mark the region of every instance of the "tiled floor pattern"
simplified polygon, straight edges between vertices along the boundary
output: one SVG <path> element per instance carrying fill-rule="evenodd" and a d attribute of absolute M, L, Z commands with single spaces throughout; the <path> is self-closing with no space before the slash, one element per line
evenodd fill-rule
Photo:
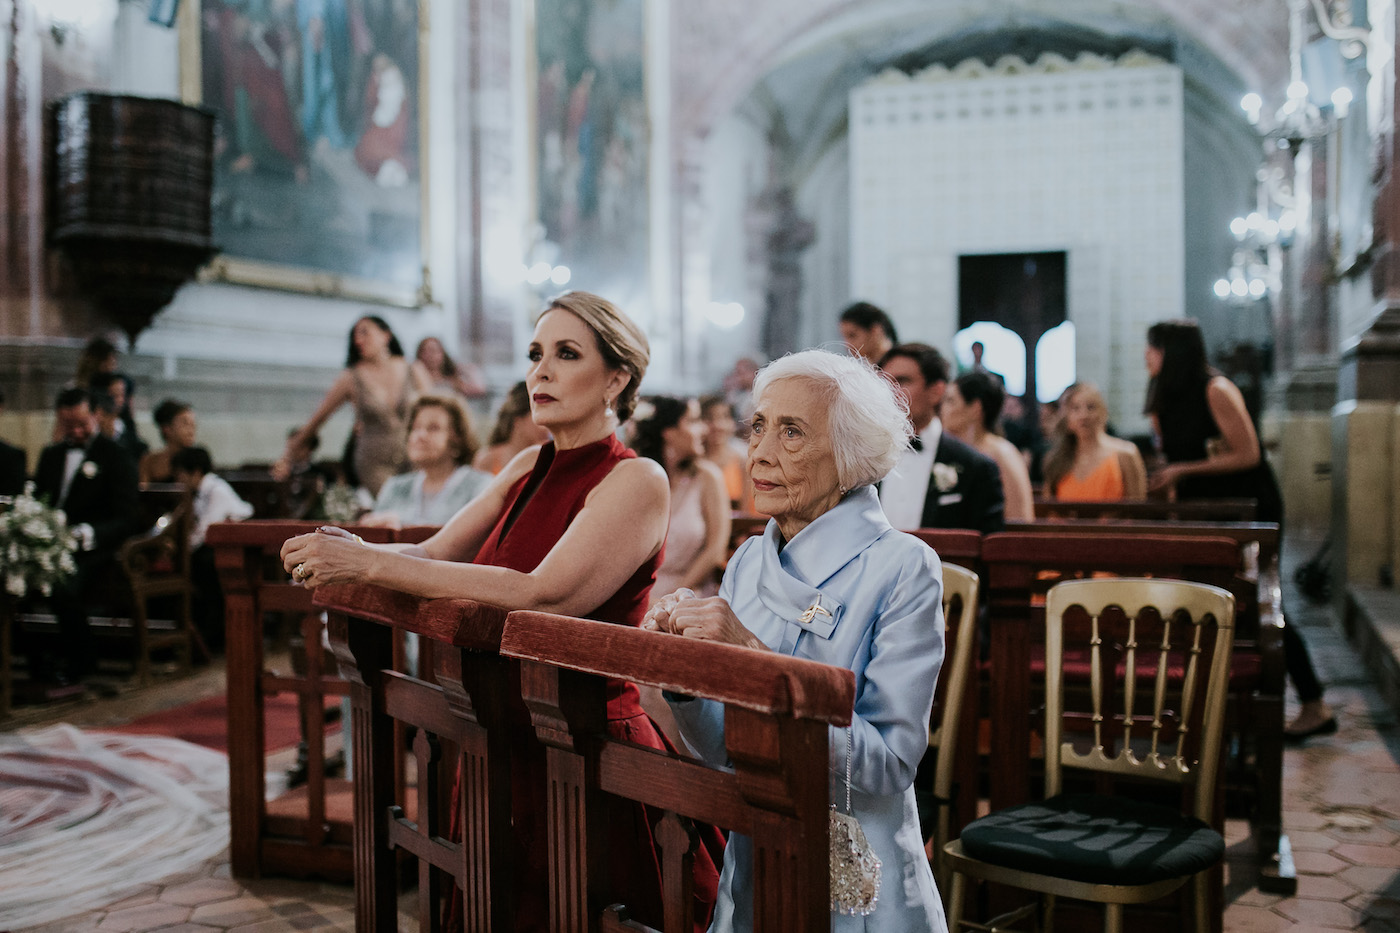
<path fill-rule="evenodd" d="M 1308 606 L 1289 586 L 1286 601 L 1291 619 L 1303 629 L 1342 726 L 1336 735 L 1315 739 L 1285 754 L 1285 826 L 1292 844 L 1298 872 L 1298 895 L 1287 898 L 1262 893 L 1254 886 L 1251 848 L 1244 822 L 1232 821 L 1227 829 L 1228 855 L 1226 933 L 1333 933 L 1337 931 L 1400 933 L 1400 738 L 1395 709 L 1386 708 L 1326 607 Z M 353 929 L 353 892 L 349 887 L 278 879 L 243 881 L 231 879 L 227 859 L 216 859 L 189 873 L 145 885 L 104 910 L 32 929 L 46 933 L 76 933 L 80 931 L 232 931 L 236 933 Z M 103 717 L 87 708 L 57 718 L 98 724 Z M 1309 542 L 1289 541 L 1290 563 L 1310 555 Z M 410 899 L 401 904 L 400 929 L 414 929 Z M 35 723 L 49 718 L 29 713 L 24 718 Z M 218 678 L 218 670 L 201 676 Z"/>

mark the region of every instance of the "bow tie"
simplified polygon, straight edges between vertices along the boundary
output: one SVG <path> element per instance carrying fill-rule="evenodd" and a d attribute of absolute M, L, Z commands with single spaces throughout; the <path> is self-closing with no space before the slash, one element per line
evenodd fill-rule
<path fill-rule="evenodd" d="M 911 438 L 910 445 L 911 449 L 916 452 L 921 452 L 924 448 L 924 444 L 921 437 L 916 434 Z"/>

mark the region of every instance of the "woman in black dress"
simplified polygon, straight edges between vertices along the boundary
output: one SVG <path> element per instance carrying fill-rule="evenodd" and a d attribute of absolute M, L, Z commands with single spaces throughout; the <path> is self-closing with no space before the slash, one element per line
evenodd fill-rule
<path fill-rule="evenodd" d="M 1145 411 L 1152 419 L 1167 464 L 1150 478 L 1149 489 L 1155 491 L 1175 487 L 1178 499 L 1213 498 L 1254 498 L 1257 502 L 1256 521 L 1283 523 L 1283 503 L 1277 481 L 1261 449 L 1258 437 L 1239 388 L 1208 364 L 1202 334 L 1193 320 L 1159 322 L 1148 329 L 1145 358 L 1150 381 Z M 1323 698 L 1323 688 L 1316 675 L 1306 646 L 1294 625 L 1283 626 L 1286 665 L 1302 705 L 1298 717 L 1284 729 L 1286 735 L 1295 739 L 1337 731 L 1336 719 Z"/>

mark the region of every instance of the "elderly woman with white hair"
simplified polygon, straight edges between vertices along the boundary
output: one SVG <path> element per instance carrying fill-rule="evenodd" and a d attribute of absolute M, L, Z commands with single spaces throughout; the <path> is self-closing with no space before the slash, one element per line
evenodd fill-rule
<path fill-rule="evenodd" d="M 848 760 L 852 811 L 882 865 L 883 883 L 871 915 L 833 917 L 833 930 L 944 931 L 947 925 L 924 850 L 912 783 L 927 744 L 928 723 L 944 649 L 940 559 L 916 537 L 894 530 L 884 516 L 874 487 L 893 467 L 910 438 L 906 413 L 894 388 L 862 359 L 809 349 L 772 363 L 757 375 L 748 468 L 756 510 L 771 517 L 763 535 L 747 540 L 728 563 L 718 597 L 700 599 L 684 590 L 662 600 L 648 614 L 645 626 L 683 636 L 727 642 L 849 668 L 857 675 L 852 726 L 830 730 L 832 800 L 845 801 Z M 733 834 L 727 847 L 712 931 L 748 931 L 753 926 L 752 840 Z M 723 706 L 715 702 L 668 695 L 682 735 L 696 755 L 716 766 L 726 765 Z"/>

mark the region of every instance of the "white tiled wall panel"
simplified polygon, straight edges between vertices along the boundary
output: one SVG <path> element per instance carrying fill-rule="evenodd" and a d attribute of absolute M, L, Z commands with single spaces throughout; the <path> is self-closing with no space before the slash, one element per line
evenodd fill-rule
<path fill-rule="evenodd" d="M 883 74 L 851 92 L 852 293 L 886 307 L 903 333 L 948 348 L 957 326 L 958 256 L 968 254 L 1066 251 L 1068 310 L 1077 328 L 1079 375 L 1104 387 L 1117 424 L 1136 429 L 1146 381 L 1139 356 L 1146 327 L 1156 320 L 1183 316 L 1183 95 L 1180 69 L 1135 53 L 1117 61 L 1087 58 L 1042 70 L 1042 65 L 936 71 L 914 76 Z"/>

